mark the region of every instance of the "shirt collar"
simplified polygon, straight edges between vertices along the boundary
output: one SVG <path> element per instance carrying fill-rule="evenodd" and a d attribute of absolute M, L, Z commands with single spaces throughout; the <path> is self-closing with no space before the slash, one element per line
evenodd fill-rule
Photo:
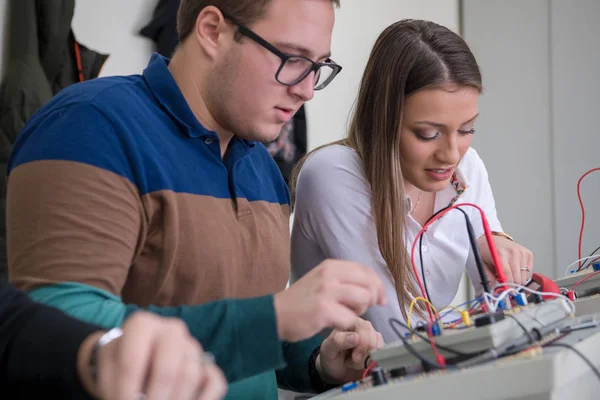
<path fill-rule="evenodd" d="M 453 205 L 463 196 L 469 185 L 468 181 L 459 166 L 454 173 L 451 178 L 449 186 L 436 194 L 436 213 L 438 204 L 447 204 L 442 207 L 448 207 Z M 413 206 L 410 197 L 407 193 L 405 196 L 405 207 L 408 213 L 411 211 Z"/>
<path fill-rule="evenodd" d="M 203 127 L 199 122 L 193 113 L 168 68 L 170 60 L 154 52 L 143 74 L 145 80 L 159 103 L 163 106 L 166 111 L 181 127 L 186 134 L 191 137 L 216 136 L 216 132 L 210 131 Z"/>
<path fill-rule="evenodd" d="M 181 127 L 185 134 L 191 137 L 210 137 L 214 140 L 218 140 L 217 132 L 206 129 L 198 120 L 192 111 L 168 68 L 170 60 L 154 52 L 143 74 L 148 86 L 158 101 L 175 122 Z M 255 146 L 256 142 L 238 139 L 235 137 L 231 140 L 235 142 L 240 142 L 242 148 L 249 149 Z"/>
<path fill-rule="evenodd" d="M 459 166 L 453 175 L 450 182 L 450 186 L 454 191 L 454 195 L 449 202 L 448 206 L 452 206 L 463 196 L 469 185 L 468 181 Z"/>

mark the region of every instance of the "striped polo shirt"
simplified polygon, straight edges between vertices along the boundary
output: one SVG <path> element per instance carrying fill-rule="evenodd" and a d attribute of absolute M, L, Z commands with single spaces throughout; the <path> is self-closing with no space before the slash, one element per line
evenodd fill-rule
<path fill-rule="evenodd" d="M 217 134 L 204 128 L 192 112 L 168 69 L 168 60 L 155 54 L 142 75 L 101 78 L 68 87 L 32 117 L 18 137 L 9 161 L 7 230 L 10 279 L 19 289 L 30 290 L 63 282 L 75 282 L 95 287 L 121 297 L 124 303 L 163 306 L 198 304 L 217 299 L 260 296 L 284 290 L 289 276 L 289 193 L 278 169 L 263 144 L 233 138 L 223 159 Z"/>

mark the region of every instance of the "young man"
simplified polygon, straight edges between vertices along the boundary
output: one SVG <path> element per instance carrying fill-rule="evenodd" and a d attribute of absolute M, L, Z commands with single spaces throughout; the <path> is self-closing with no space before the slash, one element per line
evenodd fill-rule
<path fill-rule="evenodd" d="M 251 378 L 230 386 L 229 398 L 276 398 L 276 382 L 299 391 L 317 391 L 359 377 L 368 351 L 384 343 L 369 323 L 358 318 L 369 306 L 385 303 L 381 281 L 370 269 L 348 262 L 326 261 L 301 281 L 284 290 L 289 276 L 289 195 L 284 180 L 262 142 L 272 141 L 299 107 L 332 80 L 341 68 L 329 59 L 335 0 L 183 0 L 177 17 L 181 43 L 171 62 L 155 54 L 142 76 L 104 78 L 73 86 L 61 93 L 31 119 L 17 140 L 9 163 L 7 228 L 10 279 L 35 299 L 60 308 L 77 317 L 108 327 L 119 326 L 126 316 L 142 307 L 158 314 L 183 318 L 194 337 L 213 353 L 230 382 Z M 340 328 L 323 341 L 316 334 L 326 327 Z"/>
<path fill-rule="evenodd" d="M 27 295 L 0 280 L 0 385 L 4 397 L 11 398 L 26 398 L 43 393 L 44 396 L 74 399 L 135 399 L 138 393 L 147 394 L 148 398 L 180 398 L 214 400 L 221 399 L 226 391 L 226 382 L 222 373 L 213 363 L 203 363 L 203 350 L 181 322 L 174 319 L 160 318 L 144 312 L 137 313 L 125 323 L 122 330 L 116 329 L 104 333 L 97 327 L 76 320 L 55 309 L 32 301 Z M 171 371 L 191 371 L 187 374 L 175 375 Z"/>

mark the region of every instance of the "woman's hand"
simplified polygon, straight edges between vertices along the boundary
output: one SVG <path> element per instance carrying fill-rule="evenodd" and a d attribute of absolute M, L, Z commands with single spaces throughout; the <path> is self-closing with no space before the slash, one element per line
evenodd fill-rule
<path fill-rule="evenodd" d="M 493 236 L 494 242 L 496 246 L 498 254 L 507 282 L 513 282 L 520 285 L 524 285 L 531 277 L 533 273 L 533 264 L 534 260 L 533 253 L 528 249 L 506 238 L 499 236 Z M 482 259 L 485 265 L 490 283 L 490 288 L 494 287 L 497 282 L 497 275 L 496 270 L 486 238 L 483 236 L 478 239 L 478 243 Z"/>

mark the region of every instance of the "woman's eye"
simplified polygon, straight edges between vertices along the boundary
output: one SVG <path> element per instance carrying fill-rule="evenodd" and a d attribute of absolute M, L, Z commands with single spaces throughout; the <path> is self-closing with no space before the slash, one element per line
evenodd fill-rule
<path fill-rule="evenodd" d="M 439 136 L 439 132 L 416 132 L 417 131 L 414 132 L 417 138 L 423 141 L 429 141 L 434 140 Z"/>

